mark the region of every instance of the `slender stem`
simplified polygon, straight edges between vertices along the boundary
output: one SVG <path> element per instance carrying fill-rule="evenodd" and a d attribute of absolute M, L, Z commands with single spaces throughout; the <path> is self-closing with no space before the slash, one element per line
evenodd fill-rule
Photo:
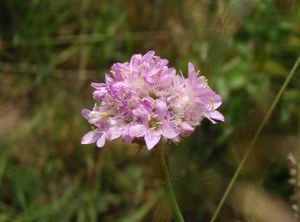
<path fill-rule="evenodd" d="M 299 55 L 293 67 L 289 73 L 283 84 L 280 89 L 270 107 L 263 119 L 256 132 L 247 149 L 243 157 L 234 174 L 221 199 L 214 213 L 210 222 L 215 222 L 217 218 L 224 203 L 233 187 L 233 186 L 236 181 L 238 176 L 239 176 L 240 172 L 243 167 L 259 136 L 262 130 L 266 124 L 274 110 L 278 102 L 287 86 L 299 65 L 300 63 L 300 55 Z"/>
<path fill-rule="evenodd" d="M 167 163 L 165 157 L 164 148 L 165 148 L 162 144 L 158 144 L 154 149 L 160 172 L 163 184 L 164 191 L 167 198 L 169 202 L 170 206 L 175 222 L 184 222 L 184 219 L 182 215 L 176 199 L 174 191 L 172 185 L 169 172 Z"/>

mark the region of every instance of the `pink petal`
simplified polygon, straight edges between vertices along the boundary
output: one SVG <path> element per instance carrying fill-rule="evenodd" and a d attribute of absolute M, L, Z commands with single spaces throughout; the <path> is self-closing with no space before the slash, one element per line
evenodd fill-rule
<path fill-rule="evenodd" d="M 194 65 L 193 64 L 189 62 L 188 65 L 188 79 L 191 83 L 193 82 L 197 82 L 198 80 L 198 76 L 196 72 L 195 71 Z"/>
<path fill-rule="evenodd" d="M 182 122 L 180 125 L 181 131 L 182 129 L 182 134 L 184 135 L 188 135 L 194 131 L 194 128 L 187 123 L 186 122 Z"/>
<path fill-rule="evenodd" d="M 114 80 L 110 75 L 106 73 L 105 76 L 105 81 L 106 85 L 110 85 L 108 84 L 114 82 Z"/>
<path fill-rule="evenodd" d="M 155 78 L 154 80 L 153 76 L 146 76 L 144 79 L 146 83 L 152 84 L 155 83 Z"/>
<path fill-rule="evenodd" d="M 105 133 L 103 133 L 99 139 L 98 138 L 96 145 L 98 145 L 96 146 L 100 148 L 103 147 L 105 144 Z"/>
<path fill-rule="evenodd" d="M 136 108 L 132 110 L 132 113 L 137 117 L 141 118 L 142 120 L 146 120 L 148 119 L 149 111 L 142 105 L 141 105 Z"/>
<path fill-rule="evenodd" d="M 155 102 L 156 107 L 157 111 L 157 112 L 159 115 L 159 116 L 163 117 L 167 112 L 168 108 L 166 103 L 162 100 L 158 99 L 156 99 Z"/>
<path fill-rule="evenodd" d="M 219 111 L 215 110 L 210 113 L 210 118 L 221 121 L 225 121 L 225 118 L 224 117 Z"/>
<path fill-rule="evenodd" d="M 83 137 L 81 141 L 81 144 L 90 144 L 96 142 L 99 137 L 99 133 L 98 133 L 94 131 L 89 131 L 91 132 L 86 133 Z"/>
<path fill-rule="evenodd" d="M 115 127 L 111 127 L 109 128 L 106 136 L 107 140 L 111 140 L 110 141 L 115 139 L 121 136 L 123 132 L 123 128 L 118 126 L 113 126 Z"/>
<path fill-rule="evenodd" d="M 139 65 L 141 56 L 140 54 L 136 54 L 132 56 L 130 62 L 130 69 L 134 69 L 135 68 Z"/>
<path fill-rule="evenodd" d="M 145 97 L 141 99 L 141 102 L 147 109 L 152 110 L 154 105 L 154 100 L 152 98 L 148 97 Z"/>
<path fill-rule="evenodd" d="M 163 74 L 160 79 L 160 80 L 162 84 L 165 83 L 170 83 L 168 82 L 174 78 L 174 75 L 176 75 L 176 70 L 173 68 L 168 69 L 166 72 L 163 73 Z"/>
<path fill-rule="evenodd" d="M 152 149 L 160 140 L 161 136 L 159 132 L 157 132 L 149 130 L 144 137 L 148 150 Z"/>
<path fill-rule="evenodd" d="M 220 107 L 221 103 L 222 105 L 222 100 L 220 96 L 217 94 L 214 96 L 213 107 L 213 109 L 218 109 L 216 108 Z"/>
<path fill-rule="evenodd" d="M 91 86 L 97 90 L 98 90 L 104 87 L 106 85 L 103 83 L 91 83 Z"/>
<path fill-rule="evenodd" d="M 145 61 L 147 61 L 153 57 L 155 53 L 154 51 L 149 51 L 141 58 Z"/>
<path fill-rule="evenodd" d="M 91 111 L 87 109 L 83 109 L 81 112 L 81 114 L 84 118 L 89 119 L 88 116 Z"/>
<path fill-rule="evenodd" d="M 101 88 L 93 92 L 93 98 L 96 99 L 102 99 L 105 94 L 107 93 L 107 89 L 104 87 Z"/>
<path fill-rule="evenodd" d="M 204 113 L 202 114 L 210 121 L 214 124 L 216 124 L 216 120 L 215 122 L 211 117 L 210 114 Z"/>
<path fill-rule="evenodd" d="M 161 127 L 162 133 L 163 136 L 169 139 L 175 138 L 175 137 L 179 135 L 179 130 L 174 123 L 173 123 L 169 121 L 165 121 Z"/>
<path fill-rule="evenodd" d="M 144 125 L 140 124 L 135 124 L 137 125 L 133 125 L 129 127 L 129 135 L 132 137 L 141 137 L 145 135 L 146 131 L 146 129 Z"/>
<path fill-rule="evenodd" d="M 134 138 L 132 137 L 127 133 L 123 133 L 122 136 L 123 140 L 127 142 L 132 142 Z"/>

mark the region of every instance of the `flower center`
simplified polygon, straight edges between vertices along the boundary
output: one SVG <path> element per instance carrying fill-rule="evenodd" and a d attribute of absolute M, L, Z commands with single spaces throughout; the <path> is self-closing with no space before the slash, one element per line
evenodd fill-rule
<path fill-rule="evenodd" d="M 161 122 L 154 116 L 152 117 L 150 117 L 150 119 L 148 123 L 149 127 L 149 128 L 155 130 L 153 129 L 158 129 L 159 127 L 162 123 L 163 122 Z"/>

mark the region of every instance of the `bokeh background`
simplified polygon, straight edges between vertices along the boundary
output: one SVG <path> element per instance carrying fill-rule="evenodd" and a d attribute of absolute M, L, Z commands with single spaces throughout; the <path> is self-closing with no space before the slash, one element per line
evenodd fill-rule
<path fill-rule="evenodd" d="M 194 134 L 177 144 L 173 144 L 168 151 L 172 180 L 179 203 L 186 221 L 209 221 L 223 193 L 253 136 L 300 52 L 300 1 L 294 0 L 152 0 L 80 0 L 0 0 L 0 221 L 88 221 L 120 222 L 158 221 L 167 222 L 172 220 L 167 201 L 161 190 L 161 183 L 153 159 L 153 153 L 143 149 L 139 152 L 138 147 L 119 140 L 110 142 L 101 150 L 92 145 L 84 146 L 80 144 L 81 137 L 90 127 L 80 114 L 81 109 L 93 107 L 90 82 L 101 82 L 105 73 L 115 61 L 127 61 L 133 53 L 144 53 L 151 49 L 170 61 L 170 65 L 186 74 L 188 61 L 193 62 L 208 78 L 210 86 L 223 97 L 221 111 L 225 116 L 226 122 L 213 125 L 205 120 Z M 275 221 L 288 222 L 297 217 L 300 203 L 300 161 L 297 151 L 300 147 L 300 74 L 298 70 L 285 91 L 269 122 L 261 134 L 230 196 L 222 209 L 218 221 L 250 222 Z"/>

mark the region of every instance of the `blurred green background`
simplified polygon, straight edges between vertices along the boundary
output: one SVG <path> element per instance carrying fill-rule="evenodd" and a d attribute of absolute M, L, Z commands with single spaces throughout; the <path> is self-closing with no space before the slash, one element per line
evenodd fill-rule
<path fill-rule="evenodd" d="M 246 148 L 300 52 L 300 1 L 294 0 L 151 0 L 100 0 L 32 0 L 28 1 L 12 0 L 1 0 L 0 7 L 0 221 L 106 221 L 134 222 L 145 221 L 172 221 L 168 204 L 160 188 L 160 180 L 153 159 L 153 153 L 143 149 L 138 153 L 138 146 L 125 143 L 120 140 L 109 142 L 103 149 L 97 149 L 94 145 L 84 146 L 80 144 L 81 137 L 90 127 L 80 114 L 81 109 L 93 107 L 90 82 L 101 82 L 105 73 L 115 61 L 127 61 L 132 54 L 155 50 L 158 55 L 169 60 L 171 65 L 186 73 L 188 60 L 193 62 L 208 79 L 210 84 L 223 98 L 222 112 L 226 118 L 226 122 L 213 125 L 205 120 L 193 135 L 170 147 L 169 156 L 172 179 L 177 197 L 186 221 L 209 221 Z M 298 69 L 263 132 L 239 178 L 239 183 L 250 184 L 266 194 L 259 196 L 266 202 L 279 202 L 286 208 L 286 213 L 297 216 L 297 207 L 300 203 L 300 177 L 298 173 L 300 162 L 297 152 L 300 148 L 300 73 Z M 232 221 L 236 222 L 263 221 L 254 213 L 243 211 L 244 195 L 228 198 L 218 221 Z M 293 154 L 288 161 L 288 153 Z"/>

